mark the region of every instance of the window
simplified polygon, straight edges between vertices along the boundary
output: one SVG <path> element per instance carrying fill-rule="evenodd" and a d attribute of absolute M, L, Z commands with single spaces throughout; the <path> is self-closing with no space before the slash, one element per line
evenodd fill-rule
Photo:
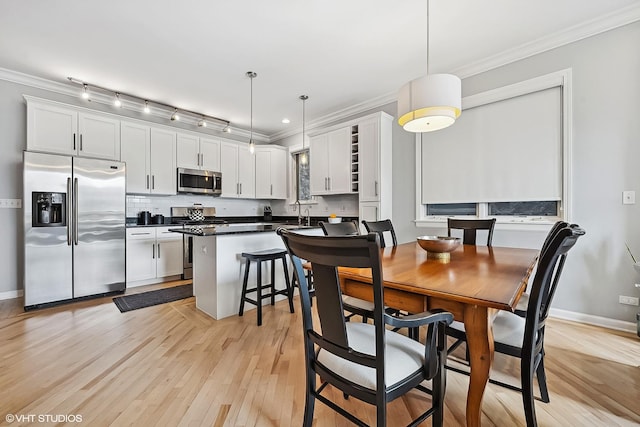
<path fill-rule="evenodd" d="M 568 207 L 570 166 L 570 131 L 569 124 L 570 69 L 464 98 L 462 115 L 454 125 L 440 131 L 420 135 L 416 153 L 422 165 L 418 171 L 416 181 L 421 202 L 417 212 L 417 220 L 431 220 L 427 217 L 463 215 L 501 217 L 548 217 L 569 218 Z"/>
<path fill-rule="evenodd" d="M 297 152 L 293 154 L 294 161 L 295 175 L 296 200 L 305 201 L 311 201 L 312 199 L 310 188 L 310 172 L 309 163 L 310 165 L 309 149 Z M 306 161 L 303 161 L 303 157 L 306 157 Z"/>

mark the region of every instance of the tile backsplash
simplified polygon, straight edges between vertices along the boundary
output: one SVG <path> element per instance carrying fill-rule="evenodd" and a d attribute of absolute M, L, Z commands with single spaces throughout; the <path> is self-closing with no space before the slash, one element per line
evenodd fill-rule
<path fill-rule="evenodd" d="M 187 195 L 163 196 L 126 195 L 126 217 L 136 217 L 139 211 L 148 211 L 154 214 L 161 214 L 166 216 L 170 216 L 170 207 L 190 207 L 195 203 L 199 203 L 206 207 L 215 207 L 217 216 L 249 216 L 262 215 L 264 206 L 270 206 L 270 202 L 263 200 L 252 200 L 223 198 L 208 196 Z"/>

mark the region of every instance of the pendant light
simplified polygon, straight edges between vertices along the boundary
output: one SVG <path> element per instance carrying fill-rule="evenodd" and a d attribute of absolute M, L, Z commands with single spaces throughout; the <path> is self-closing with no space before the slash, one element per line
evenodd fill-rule
<path fill-rule="evenodd" d="M 305 150 L 304 152 L 305 146 L 305 104 L 308 97 L 307 95 L 302 95 L 298 98 L 303 101 L 302 102 L 303 107 L 302 110 L 302 150 L 303 150 L 300 157 L 300 163 L 304 165 L 305 164 L 307 164 L 308 160 L 307 154 Z"/>
<path fill-rule="evenodd" d="M 398 123 L 408 132 L 429 132 L 445 128 L 454 123 L 461 113 L 461 82 L 459 77 L 451 74 L 429 74 L 429 34 L 430 30 L 429 19 L 429 0 L 427 0 L 427 52 L 426 75 L 409 82 L 400 89 L 397 106 L 398 114 Z"/>
<path fill-rule="evenodd" d="M 250 100 L 250 133 L 249 150 L 252 155 L 255 151 L 255 144 L 253 140 L 253 123 L 252 119 L 253 113 L 253 78 L 257 77 L 257 73 L 250 71 L 245 74 L 250 78 L 251 85 Z"/>

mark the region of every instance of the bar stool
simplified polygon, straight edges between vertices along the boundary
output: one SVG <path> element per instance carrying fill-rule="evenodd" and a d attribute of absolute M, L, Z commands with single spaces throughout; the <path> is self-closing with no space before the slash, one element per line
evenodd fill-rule
<path fill-rule="evenodd" d="M 239 316 L 243 316 L 244 306 L 245 301 L 256 305 L 257 309 L 257 324 L 259 327 L 262 323 L 262 299 L 271 298 L 271 305 L 275 305 L 275 295 L 284 295 L 288 297 L 290 312 L 294 313 L 293 300 L 293 290 L 290 284 L 286 257 L 287 251 L 284 249 L 274 248 L 260 251 L 242 253 L 242 257 L 246 259 L 245 271 L 239 312 Z M 275 261 L 279 259 L 282 260 L 285 279 L 286 289 L 276 290 L 275 285 Z M 262 261 L 271 261 L 271 283 L 264 285 L 262 283 Z M 257 276 L 256 287 L 247 289 L 251 261 L 257 262 Z M 249 298 L 246 294 L 256 292 L 256 300 Z M 271 288 L 270 292 L 266 294 L 262 294 L 263 288 Z"/>

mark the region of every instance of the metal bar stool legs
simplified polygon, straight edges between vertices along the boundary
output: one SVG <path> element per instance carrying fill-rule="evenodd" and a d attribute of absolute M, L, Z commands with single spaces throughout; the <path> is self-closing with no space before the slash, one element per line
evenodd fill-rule
<path fill-rule="evenodd" d="M 289 302 L 290 313 L 294 313 L 293 300 L 293 289 L 289 279 L 288 267 L 286 261 L 286 251 L 281 249 L 269 249 L 248 253 L 242 253 L 242 257 L 246 259 L 245 266 L 245 270 L 239 312 L 239 316 L 243 316 L 245 302 L 249 302 L 257 307 L 257 324 L 259 327 L 262 323 L 262 300 L 269 297 L 271 305 L 275 305 L 275 295 L 285 295 Z M 282 261 L 286 289 L 276 290 L 275 283 L 275 261 L 279 259 Z M 262 262 L 271 260 L 271 282 L 267 285 L 262 284 Z M 257 265 L 256 276 L 256 288 L 248 288 L 249 273 L 251 261 L 255 261 Z M 246 295 L 253 292 L 256 292 L 256 299 L 251 299 Z M 266 288 L 267 293 L 262 292 Z"/>

